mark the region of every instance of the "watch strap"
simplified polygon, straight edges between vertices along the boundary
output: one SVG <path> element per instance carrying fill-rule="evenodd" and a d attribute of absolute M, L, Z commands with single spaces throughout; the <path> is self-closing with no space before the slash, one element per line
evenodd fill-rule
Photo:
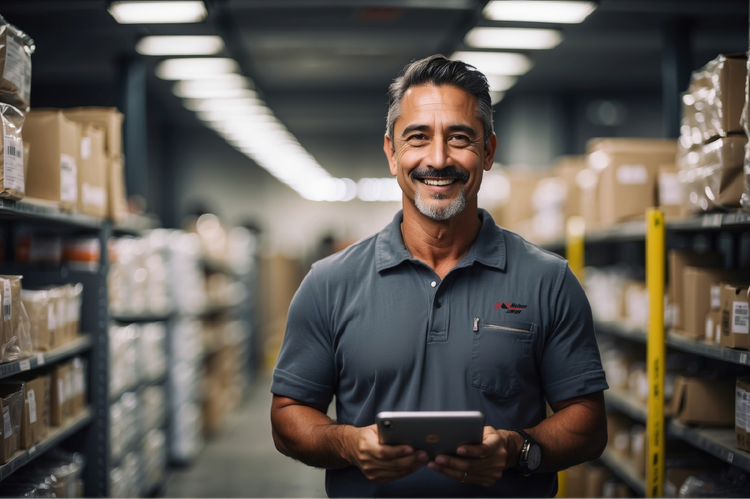
<path fill-rule="evenodd" d="M 523 453 L 531 444 L 538 445 L 538 443 L 527 433 L 523 430 L 519 429 L 513 429 L 512 431 L 519 433 L 524 439 L 515 469 L 519 470 L 524 476 L 528 476 L 533 472 L 528 468 L 528 463 L 525 459 L 529 453 Z"/>
<path fill-rule="evenodd" d="M 530 441 L 530 442 L 538 445 L 538 444 L 528 433 L 521 429 L 515 429 L 511 430 L 514 431 L 518 433 L 526 440 Z"/>

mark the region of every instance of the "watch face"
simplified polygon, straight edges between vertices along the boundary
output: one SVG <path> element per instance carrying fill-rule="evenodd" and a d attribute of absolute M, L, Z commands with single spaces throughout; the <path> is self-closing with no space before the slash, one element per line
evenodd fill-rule
<path fill-rule="evenodd" d="M 536 470 L 539 466 L 541 462 L 541 450 L 538 444 L 531 444 L 528 453 L 527 462 L 528 470 L 532 471 Z"/>

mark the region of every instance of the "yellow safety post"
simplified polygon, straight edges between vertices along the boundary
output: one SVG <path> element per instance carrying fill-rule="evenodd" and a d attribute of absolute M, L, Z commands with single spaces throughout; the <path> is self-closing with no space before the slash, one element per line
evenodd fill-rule
<path fill-rule="evenodd" d="M 666 357 L 666 349 L 664 319 L 665 257 L 665 230 L 663 213 L 659 209 L 650 208 L 646 214 L 646 277 L 649 300 L 649 320 L 647 350 L 647 365 L 649 389 L 648 404 L 647 435 L 648 441 L 646 471 L 646 497 L 663 497 L 665 442 L 664 397 L 663 389 L 665 379 Z"/>
<path fill-rule="evenodd" d="M 584 279 L 585 256 L 584 249 L 585 223 L 584 219 L 579 216 L 573 216 L 568 219 L 566 226 L 565 248 L 566 258 L 572 271 L 583 285 Z M 556 497 L 562 498 L 567 497 L 567 475 L 565 471 L 560 471 L 558 474 L 558 492 Z"/>
<path fill-rule="evenodd" d="M 584 279 L 585 255 L 584 250 L 585 222 L 583 218 L 579 216 L 573 216 L 568 219 L 566 226 L 566 258 L 571 269 L 578 279 L 583 285 Z"/>

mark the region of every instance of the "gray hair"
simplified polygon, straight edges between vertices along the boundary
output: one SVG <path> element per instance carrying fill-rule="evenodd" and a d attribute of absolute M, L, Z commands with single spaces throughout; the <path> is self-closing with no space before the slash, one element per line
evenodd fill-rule
<path fill-rule="evenodd" d="M 436 54 L 421 60 L 411 62 L 403 69 L 403 74 L 397 77 L 390 86 L 388 91 L 389 105 L 387 120 L 386 134 L 394 148 L 394 125 L 401 113 L 401 101 L 406 91 L 412 86 L 431 84 L 436 86 L 451 85 L 462 89 L 476 96 L 478 104 L 477 109 L 477 118 L 482 122 L 484 129 L 484 141 L 486 145 L 494 132 L 493 113 L 488 82 L 485 76 L 474 67 L 461 61 L 451 61 L 440 54 Z"/>

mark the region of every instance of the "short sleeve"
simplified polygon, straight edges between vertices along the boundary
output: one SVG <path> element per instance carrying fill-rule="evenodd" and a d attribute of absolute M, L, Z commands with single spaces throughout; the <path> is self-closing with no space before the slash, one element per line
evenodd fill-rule
<path fill-rule="evenodd" d="M 321 310 L 315 287 L 314 267 L 302 282 L 291 303 L 288 315 L 284 340 L 274 372 L 271 388 L 272 393 L 303 402 L 327 405 L 331 402 L 334 393 L 335 373 L 331 340 L 328 324 Z"/>
<path fill-rule="evenodd" d="M 608 387 L 597 344 L 591 309 L 583 288 L 568 266 L 564 264 L 562 280 L 554 305 L 553 326 L 550 336 L 546 340 L 542 356 L 541 376 L 546 398 L 550 402 L 557 402 L 607 389 Z"/>

